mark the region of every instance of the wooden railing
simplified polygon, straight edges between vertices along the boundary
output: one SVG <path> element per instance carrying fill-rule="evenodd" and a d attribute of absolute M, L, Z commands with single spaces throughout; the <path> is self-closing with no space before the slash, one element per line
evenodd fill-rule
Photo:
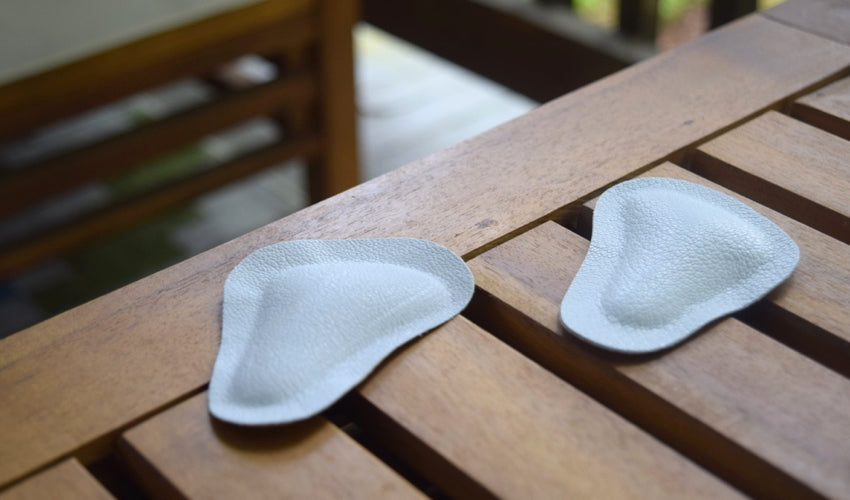
<path fill-rule="evenodd" d="M 363 18 L 368 22 L 538 101 L 548 101 L 647 57 L 655 53 L 654 42 L 659 27 L 658 0 L 619 0 L 619 21 L 614 33 L 584 22 L 569 8 L 553 8 L 561 6 L 571 7 L 572 0 L 537 0 L 533 2 L 496 0 L 363 0 Z M 710 5 L 710 26 L 715 27 L 756 9 L 756 0 L 711 0 Z"/>
<path fill-rule="evenodd" d="M 658 29 L 659 0 L 618 0 L 618 29 L 621 34 L 650 42 L 654 42 Z M 710 28 L 712 29 L 756 10 L 757 6 L 757 0 L 709 0 L 710 14 Z M 555 4 L 572 8 L 573 0 L 536 0 L 538 4 L 551 5 Z"/>

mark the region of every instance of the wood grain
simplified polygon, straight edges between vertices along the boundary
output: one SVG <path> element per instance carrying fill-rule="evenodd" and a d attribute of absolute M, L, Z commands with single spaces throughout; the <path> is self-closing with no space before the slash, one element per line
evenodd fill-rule
<path fill-rule="evenodd" d="M 434 451 L 496 498 L 632 498 L 639 496 L 662 498 L 736 496 L 733 490 L 618 416 L 460 316 L 416 342 L 392 358 L 359 390 L 363 397 Z M 452 496 L 465 497 L 466 490 L 456 491 L 456 483 L 437 476 L 428 478 Z M 401 456 L 416 456 L 421 452 L 394 440 L 384 443 Z M 426 474 L 431 470 L 429 462 L 415 463 Z M 377 432 L 391 433 L 383 424 Z"/>
<path fill-rule="evenodd" d="M 554 223 L 546 223 L 469 261 L 480 289 L 544 328 L 540 329 L 510 329 L 510 341 L 536 360 L 578 384 L 679 447 L 686 454 L 695 455 L 755 496 L 789 494 L 790 485 L 779 486 L 781 473 L 760 471 L 760 458 L 825 496 L 840 496 L 850 488 L 847 473 L 850 463 L 845 443 L 834 436 L 850 433 L 850 381 L 732 318 L 720 321 L 685 343 L 659 355 L 638 357 L 610 356 L 582 342 L 565 331 L 559 322 L 559 305 L 586 252 L 590 242 Z M 601 370 L 580 372 L 577 367 L 588 359 L 615 369 L 626 381 Z M 627 386 L 635 383 L 650 392 Z M 481 309 L 480 315 L 487 314 L 493 307 Z M 735 448 L 743 447 L 752 457 Z M 737 461 L 735 468 L 723 468 Z M 708 451 L 716 456 L 703 456 Z"/>
<path fill-rule="evenodd" d="M 690 166 L 693 171 L 751 199 L 785 214 L 846 243 L 850 243 L 850 184 L 850 142 L 776 112 L 769 112 L 699 147 Z"/>
<path fill-rule="evenodd" d="M 78 500 L 107 500 L 115 498 L 73 458 L 63 461 L 7 489 L 0 492 L 0 500 L 42 500 L 47 499 Z"/>
<path fill-rule="evenodd" d="M 209 416 L 205 392 L 164 412 L 125 433 L 120 444 L 121 455 L 129 464 L 134 474 L 152 498 L 308 498 L 425 498 L 420 492 L 340 430 L 320 417 L 292 425 L 265 427 L 240 427 L 217 421 Z"/>
<path fill-rule="evenodd" d="M 803 97 L 794 102 L 791 111 L 792 116 L 847 140 L 850 140 L 850 78 L 844 78 Z"/>
<path fill-rule="evenodd" d="M 846 0 L 789 0 L 762 13 L 765 16 L 806 31 L 850 45 L 850 2 Z"/>
<path fill-rule="evenodd" d="M 850 247 L 803 224 L 685 170 L 670 164 L 666 164 L 649 171 L 646 175 L 676 178 L 705 185 L 743 201 L 783 229 L 797 243 L 801 254 L 799 263 L 791 277 L 779 288 L 754 307 L 757 312 L 755 320 L 765 323 L 765 330 L 778 339 L 850 378 L 850 289 L 846 286 L 850 281 Z"/>
<path fill-rule="evenodd" d="M 7 409 L 0 413 L 0 484 L 4 484 L 49 461 L 76 450 L 85 451 L 105 436 L 199 388 L 208 380 L 219 340 L 221 288 L 226 275 L 240 259 L 261 246 L 288 239 L 405 236 L 428 238 L 464 255 L 472 254 L 625 176 L 728 126 L 813 86 L 850 65 L 850 48 L 754 16 L 734 23 L 679 49 L 628 69 L 560 99 L 492 131 L 362 185 L 41 324 L 0 341 L 0 407 Z"/>

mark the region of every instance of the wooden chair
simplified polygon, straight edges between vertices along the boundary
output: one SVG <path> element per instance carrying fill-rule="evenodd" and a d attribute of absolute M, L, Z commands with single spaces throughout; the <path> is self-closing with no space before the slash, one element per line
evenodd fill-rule
<path fill-rule="evenodd" d="M 13 140 L 54 122 L 174 80 L 190 77 L 208 78 L 222 65 L 244 54 L 257 54 L 275 63 L 279 76 L 270 82 L 238 90 L 220 85 L 212 101 L 110 138 L 18 170 L 0 173 L 0 221 L 71 189 L 126 171 L 142 162 L 192 143 L 207 135 L 257 116 L 271 116 L 284 127 L 281 141 L 218 166 L 151 189 L 0 249 L 0 278 L 51 257 L 58 256 L 89 241 L 138 223 L 206 192 L 290 158 L 302 158 L 308 161 L 309 192 L 314 202 L 358 183 L 355 129 L 351 27 L 358 14 L 354 0 L 220 0 L 216 11 L 200 15 L 182 12 L 182 22 L 130 37 L 86 53 L 55 54 L 57 47 L 48 47 L 42 56 L 47 67 L 33 69 L 26 60 L 22 67 L 4 67 L 0 57 L 0 142 Z M 127 19 L 126 32 L 132 33 L 150 19 Z M 181 5 L 209 10 L 210 2 L 196 2 Z M 23 46 L 30 41 L 17 39 L 1 42 Z M 99 12 L 89 12 L 94 24 Z M 42 35 L 33 31 L 34 40 Z"/>

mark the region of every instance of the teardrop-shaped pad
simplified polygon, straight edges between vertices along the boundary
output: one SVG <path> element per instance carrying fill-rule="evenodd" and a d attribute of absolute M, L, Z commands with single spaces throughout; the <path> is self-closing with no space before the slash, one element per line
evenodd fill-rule
<path fill-rule="evenodd" d="M 799 259 L 799 249 L 790 237 L 774 224 L 744 204 L 720 192 L 689 182 L 664 178 L 641 178 L 621 183 L 607 190 L 599 199 L 593 217 L 593 234 L 589 250 L 561 305 L 561 322 L 573 334 L 597 346 L 624 353 L 646 353 L 668 348 L 684 340 L 710 321 L 748 306 L 765 295 L 790 276 Z"/>
<path fill-rule="evenodd" d="M 234 268 L 225 283 L 221 345 L 210 382 L 209 405 L 211 413 L 219 419 L 239 424 L 262 425 L 295 422 L 321 412 L 365 378 L 384 358 L 402 344 L 457 315 L 470 300 L 474 287 L 473 276 L 462 259 L 447 249 L 430 241 L 406 238 L 346 240 L 304 240 L 283 242 L 255 251 Z"/>

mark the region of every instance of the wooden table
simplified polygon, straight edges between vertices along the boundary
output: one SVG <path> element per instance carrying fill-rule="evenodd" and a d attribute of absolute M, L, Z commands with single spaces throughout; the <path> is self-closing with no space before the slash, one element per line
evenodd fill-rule
<path fill-rule="evenodd" d="M 794 0 L 770 11 L 747 17 L 691 43 L 565 96 L 499 128 L 362 185 L 20 333 L 0 342 L 0 484 L 9 486 L 2 498 L 44 494 L 59 488 L 69 494 L 106 496 L 96 464 L 110 456 L 127 467 L 137 484 L 158 496 L 416 497 L 439 490 L 455 497 L 619 497 L 850 496 L 850 239 L 848 233 L 850 170 L 850 35 L 848 2 Z M 255 249 L 284 239 L 410 236 L 434 240 L 465 256 L 479 285 L 471 306 L 461 315 L 397 352 L 369 379 L 326 414 L 298 425 L 256 429 L 236 428 L 210 419 L 204 394 L 218 346 L 223 279 L 238 261 Z M 592 201 L 608 186 L 637 175 L 683 178 L 734 194 L 780 225 L 800 245 L 801 261 L 790 281 L 744 313 L 718 321 L 677 349 L 647 358 L 616 357 L 594 350 L 568 336 L 557 323 L 558 305 L 587 249 Z"/>

